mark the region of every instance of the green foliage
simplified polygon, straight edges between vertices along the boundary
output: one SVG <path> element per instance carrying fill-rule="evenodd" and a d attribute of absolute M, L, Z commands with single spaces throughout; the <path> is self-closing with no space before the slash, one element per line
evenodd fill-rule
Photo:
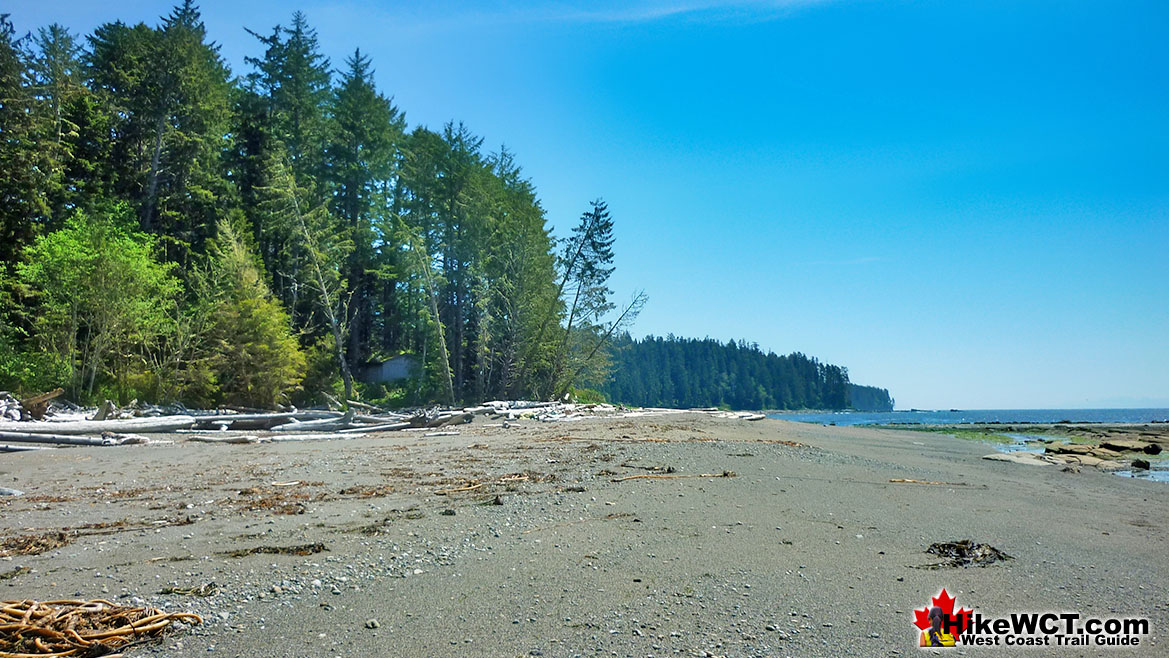
<path fill-rule="evenodd" d="M 27 62 L 23 59 L 20 46 L 15 37 L 13 26 L 4 13 L 0 18 L 0 262 L 12 262 L 21 249 L 35 237 L 49 210 L 44 191 L 46 181 L 45 172 L 51 168 L 46 154 L 40 147 L 35 115 L 31 112 L 35 101 L 26 81 L 29 71 Z"/>
<path fill-rule="evenodd" d="M 733 409 L 848 409 L 848 374 L 845 368 L 823 363 L 799 353 L 783 356 L 762 352 L 756 345 L 732 341 L 724 344 L 711 339 L 685 339 L 672 336 L 634 340 L 626 335 L 616 341 L 613 356 L 615 362 L 614 377 L 601 388 L 613 401 L 643 406 L 692 407 L 725 407 Z"/>
<path fill-rule="evenodd" d="M 288 396 L 304 377 L 307 361 L 291 331 L 288 315 L 272 296 L 253 257 L 227 222 L 220 222 L 218 242 L 211 249 L 212 264 L 210 273 L 215 301 L 209 336 L 212 347 L 207 363 L 213 373 L 220 402 L 255 407 L 269 408 L 288 400 Z"/>
<path fill-rule="evenodd" d="M 326 393 L 339 400 L 345 394 L 336 357 L 337 353 L 336 343 L 330 333 L 320 337 L 304 349 L 306 367 L 306 371 L 302 386 L 291 398 L 295 404 L 323 404 L 325 400 L 322 394 Z"/>
<path fill-rule="evenodd" d="M 114 140 L 105 166 L 113 171 L 112 183 L 115 194 L 134 203 L 143 230 L 166 234 L 169 258 L 186 262 L 188 245 L 200 249 L 204 240 L 213 235 L 218 218 L 230 194 L 219 160 L 227 134 L 229 74 L 215 46 L 209 43 L 197 8 L 189 0 L 178 7 L 156 29 L 140 24 L 131 27 L 120 22 L 101 25 L 92 38 L 89 59 L 93 90 L 107 100 L 112 110 Z"/>
<path fill-rule="evenodd" d="M 579 403 L 586 404 L 600 404 L 608 402 L 608 398 L 601 392 L 593 389 L 573 387 L 571 391 L 571 398 Z"/>
<path fill-rule="evenodd" d="M 14 323 L 15 305 L 12 292 L 15 284 L 7 274 L 4 266 L 0 263 L 0 389 L 24 393 L 41 392 L 54 388 L 58 382 L 65 381 L 68 377 L 67 365 L 54 354 L 24 347 L 28 333 Z"/>
<path fill-rule="evenodd" d="M 39 238 L 25 250 L 25 262 L 16 266 L 19 281 L 37 301 L 33 325 L 38 347 L 67 365 L 67 380 L 62 382 L 75 398 L 91 398 L 98 383 L 105 385 L 118 397 L 147 395 L 158 382 L 140 376 L 151 351 L 158 348 L 174 330 L 174 321 L 170 311 L 181 287 L 172 274 L 173 267 L 155 260 L 156 240 L 131 229 L 132 216 L 126 205 L 117 205 L 96 216 L 78 210 L 61 230 Z"/>

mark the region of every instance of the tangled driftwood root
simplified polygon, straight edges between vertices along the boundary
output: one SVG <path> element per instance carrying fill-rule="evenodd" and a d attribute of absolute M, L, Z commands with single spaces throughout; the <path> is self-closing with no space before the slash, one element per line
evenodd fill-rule
<path fill-rule="evenodd" d="M 0 602 L 0 658 L 91 657 L 120 655 L 117 651 L 141 640 L 157 637 L 175 621 L 202 623 L 201 616 L 190 613 L 164 613 L 154 608 L 126 607 L 101 599 L 90 601 L 70 600 L 39 602 L 29 600 Z"/>

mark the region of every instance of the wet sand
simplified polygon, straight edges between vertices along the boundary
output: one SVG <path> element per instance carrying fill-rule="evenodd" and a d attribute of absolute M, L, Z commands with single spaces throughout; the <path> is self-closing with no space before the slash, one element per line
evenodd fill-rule
<path fill-rule="evenodd" d="M 1169 486 L 1086 469 L 1082 472 L 983 460 L 992 447 L 939 434 L 713 418 L 703 413 L 559 423 L 520 422 L 507 429 L 478 419 L 451 437 L 399 432 L 352 440 L 249 445 L 177 444 L 57 450 L 0 455 L 0 485 L 25 490 L 25 496 L 0 498 L 0 535 L 10 548 L 34 538 L 64 544 L 43 553 L 0 558 L 0 599 L 101 598 L 205 615 L 205 623 L 132 650 L 129 656 L 672 656 L 860 656 L 913 655 L 917 650 L 913 614 L 944 586 L 963 605 L 987 614 L 1051 610 L 1150 618 L 1152 630 L 1134 656 L 1169 652 L 1169 601 L 1165 588 Z M 983 568 L 924 569 L 941 559 L 924 551 L 932 543 L 966 538 L 990 544 L 1015 558 Z M 1032 650 L 1029 655 L 1099 655 L 1099 647 L 1082 650 Z M 299 547 L 309 555 L 231 552 Z M 970 647 L 959 655 L 1010 655 L 1012 651 Z M 210 597 L 160 591 L 192 591 L 211 583 Z M 635 478 L 631 475 L 703 475 L 734 477 Z M 893 483 L 894 478 L 945 484 Z"/>

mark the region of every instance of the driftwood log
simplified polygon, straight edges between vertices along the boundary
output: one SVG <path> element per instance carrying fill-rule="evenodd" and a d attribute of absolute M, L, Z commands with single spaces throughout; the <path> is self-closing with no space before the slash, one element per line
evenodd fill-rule
<path fill-rule="evenodd" d="M 0 452 L 15 452 L 32 451 L 50 449 L 52 449 L 46 446 L 31 445 L 25 444 L 20 445 L 6 444 L 0 444 Z"/>
<path fill-rule="evenodd" d="M 106 441 L 101 438 L 40 433 L 0 431 L 0 440 L 18 443 L 30 443 L 60 445 L 87 446 L 96 446 L 109 445 Z"/>
<path fill-rule="evenodd" d="M 269 429 L 278 432 L 313 432 L 342 430 L 352 427 L 354 414 L 350 412 L 338 418 L 332 418 L 299 422 L 294 422 L 278 425 Z"/>
<path fill-rule="evenodd" d="M 221 414 L 196 417 L 196 429 L 215 429 L 224 426 L 234 430 L 250 430 L 267 429 L 294 421 L 304 421 L 339 418 L 341 414 L 337 412 L 323 411 L 300 411 L 296 412 L 262 413 Z"/>
<path fill-rule="evenodd" d="M 192 427 L 196 421 L 195 417 L 184 415 L 177 415 L 151 418 L 139 418 L 119 420 L 90 421 L 39 422 L 0 423 L 0 432 L 16 432 L 46 434 L 77 435 L 98 435 L 104 432 L 125 433 L 139 432 L 144 433 L 162 433 Z"/>
<path fill-rule="evenodd" d="M 401 430 L 414 426 L 409 422 L 397 422 L 377 425 L 365 425 L 339 430 L 340 434 L 369 433 Z"/>
<path fill-rule="evenodd" d="M 22 410 L 22 420 L 42 420 L 47 411 L 49 402 L 64 393 L 63 388 L 58 388 L 52 391 L 22 399 L 20 403 Z"/>

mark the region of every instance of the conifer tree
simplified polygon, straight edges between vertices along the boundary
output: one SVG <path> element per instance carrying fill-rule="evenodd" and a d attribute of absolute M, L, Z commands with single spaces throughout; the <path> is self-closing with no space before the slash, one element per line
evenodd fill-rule
<path fill-rule="evenodd" d="M 107 97 L 119 118 L 114 126 L 116 146 L 107 165 L 118 172 L 114 192 L 136 203 L 143 230 L 165 233 L 171 238 L 170 257 L 182 258 L 185 250 L 172 245 L 187 244 L 198 248 L 213 232 L 218 216 L 231 202 L 220 162 L 225 145 L 228 105 L 228 71 L 218 53 L 218 47 L 209 43 L 198 10 L 190 0 L 185 0 L 155 29 L 142 24 L 131 27 L 119 22 L 100 26 L 91 39 L 90 67 L 94 88 Z"/>
<path fill-rule="evenodd" d="M 374 302 L 379 251 L 393 249 L 395 245 L 386 241 L 389 236 L 375 234 L 375 200 L 395 174 L 395 150 L 405 128 L 404 118 L 391 101 L 376 91 L 369 59 L 358 50 L 346 62 L 348 67 L 342 77 L 331 104 L 329 137 L 326 151 L 328 180 L 332 190 L 332 212 L 346 227 L 355 246 L 346 265 L 346 279 L 348 284 L 350 339 L 347 349 L 350 360 L 355 363 L 365 361 L 370 355 L 375 313 Z"/>
<path fill-rule="evenodd" d="M 246 59 L 256 70 L 249 76 L 257 90 L 268 101 L 268 112 L 274 137 L 285 147 L 293 173 L 302 186 L 314 188 L 322 173 L 326 135 L 326 110 L 331 94 L 330 61 L 320 53 L 317 35 L 302 12 L 296 11 L 288 28 L 277 25 L 268 37 L 250 31 L 266 48 L 263 57 Z"/>
<path fill-rule="evenodd" d="M 219 401 L 248 406 L 271 408 L 283 401 L 304 376 L 305 358 L 291 331 L 288 315 L 273 298 L 252 255 L 227 221 L 221 221 L 218 228 L 218 237 L 211 250 L 212 263 L 210 280 L 216 292 L 217 301 L 214 307 L 211 354 L 208 365 L 214 373 Z"/>
<path fill-rule="evenodd" d="M 28 68 L 13 28 L 6 15 L 0 15 L 0 264 L 14 262 L 21 249 L 38 234 L 37 226 L 44 220 L 49 210 L 44 193 L 45 181 L 44 172 L 50 168 L 45 154 L 39 147 L 33 110 L 34 100 L 26 84 Z"/>

